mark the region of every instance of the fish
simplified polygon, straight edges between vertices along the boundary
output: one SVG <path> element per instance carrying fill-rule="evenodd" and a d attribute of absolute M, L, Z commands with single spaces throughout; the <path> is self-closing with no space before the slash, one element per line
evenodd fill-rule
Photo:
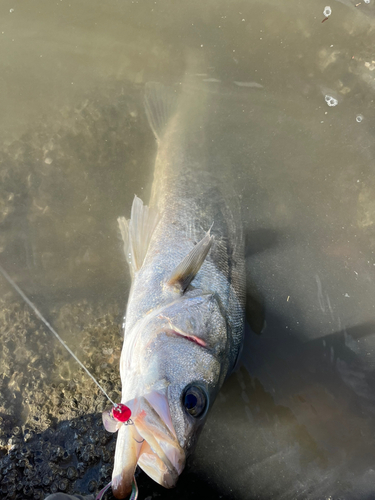
<path fill-rule="evenodd" d="M 135 195 L 129 220 L 119 216 L 118 223 L 132 280 L 124 322 L 124 338 L 120 361 L 120 371 L 122 387 L 121 402 L 131 410 L 131 419 L 124 424 L 118 423 L 110 430 L 118 432 L 112 478 L 112 492 L 120 500 L 130 494 L 134 473 L 137 465 L 156 482 L 167 488 L 174 487 L 189 457 L 194 449 L 210 410 L 221 387 L 236 365 L 242 349 L 244 327 L 245 283 L 244 240 L 238 196 L 228 195 L 228 186 L 220 178 L 208 154 L 206 130 L 211 125 L 205 111 L 210 109 L 209 92 L 186 85 L 178 89 L 155 82 L 145 84 L 144 102 L 146 115 L 157 142 L 154 177 L 148 206 Z"/>

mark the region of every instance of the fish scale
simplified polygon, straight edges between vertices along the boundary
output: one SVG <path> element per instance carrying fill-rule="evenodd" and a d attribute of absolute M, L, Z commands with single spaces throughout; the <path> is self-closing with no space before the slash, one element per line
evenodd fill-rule
<path fill-rule="evenodd" d="M 134 199 L 130 220 L 118 219 L 133 280 L 128 301 L 120 366 L 122 385 L 122 402 L 131 409 L 134 425 L 120 426 L 111 488 L 118 499 L 130 492 L 132 478 L 137 464 L 156 481 L 166 487 L 174 486 L 188 456 L 192 453 L 208 413 L 222 384 L 235 365 L 243 340 L 245 286 L 244 244 L 238 198 L 219 177 L 208 153 L 209 121 L 205 113 L 210 108 L 209 95 L 203 91 L 192 92 L 191 87 L 178 91 L 156 83 L 146 85 L 145 104 L 146 113 L 158 144 L 150 203 L 147 208 L 139 198 Z M 133 437 L 141 435 L 145 440 L 139 447 L 131 445 Z M 157 444 L 154 439 L 153 429 L 157 429 Z"/>

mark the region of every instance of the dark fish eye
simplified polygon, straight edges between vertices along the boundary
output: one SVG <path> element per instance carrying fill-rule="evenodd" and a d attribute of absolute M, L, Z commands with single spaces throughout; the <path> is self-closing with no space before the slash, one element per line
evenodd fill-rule
<path fill-rule="evenodd" d="M 205 411 L 207 404 L 207 397 L 205 391 L 201 387 L 197 386 L 188 386 L 185 390 L 183 397 L 183 402 L 186 412 L 192 416 L 196 418 L 200 417 Z"/>

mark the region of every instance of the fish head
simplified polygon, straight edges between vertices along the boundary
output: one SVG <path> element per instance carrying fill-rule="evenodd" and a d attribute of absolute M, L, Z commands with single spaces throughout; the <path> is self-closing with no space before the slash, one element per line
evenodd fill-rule
<path fill-rule="evenodd" d="M 209 410 L 228 372 L 228 342 L 227 325 L 215 295 L 192 291 L 165 306 L 152 311 L 136 325 L 130 335 L 126 332 L 120 365 L 120 369 L 123 387 L 122 402 L 128 405 L 132 412 L 131 420 L 133 425 L 120 425 L 116 447 L 112 486 L 116 498 L 122 498 L 130 492 L 133 474 L 137 464 L 155 481 L 168 488 L 174 487 L 187 459 L 193 451 Z"/>
<path fill-rule="evenodd" d="M 227 324 L 217 299 L 213 294 L 203 294 L 198 291 L 193 291 L 176 303 L 167 308 L 160 316 L 166 320 L 168 328 L 164 324 L 164 330 L 155 340 L 155 348 L 158 344 L 163 350 L 163 361 L 161 367 L 168 384 L 167 397 L 172 423 L 180 445 L 184 449 L 186 457 L 192 453 L 207 417 L 208 412 L 213 403 L 229 369 Z"/>

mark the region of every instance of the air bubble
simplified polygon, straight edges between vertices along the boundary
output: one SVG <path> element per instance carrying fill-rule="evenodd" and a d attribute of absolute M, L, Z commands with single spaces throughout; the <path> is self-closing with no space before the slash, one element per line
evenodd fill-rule
<path fill-rule="evenodd" d="M 356 122 L 360 123 L 360 121 L 361 123 L 363 119 L 363 115 L 360 114 L 356 116 Z"/>
<path fill-rule="evenodd" d="M 327 95 L 326 94 L 325 99 L 326 103 L 331 107 L 336 106 L 338 104 L 338 100 L 331 96 Z"/>
<path fill-rule="evenodd" d="M 370 0 L 364 0 L 364 3 L 369 4 L 370 2 Z"/>
<path fill-rule="evenodd" d="M 330 6 L 326 6 L 324 9 L 323 14 L 325 17 L 329 17 L 331 15 L 332 11 Z"/>

